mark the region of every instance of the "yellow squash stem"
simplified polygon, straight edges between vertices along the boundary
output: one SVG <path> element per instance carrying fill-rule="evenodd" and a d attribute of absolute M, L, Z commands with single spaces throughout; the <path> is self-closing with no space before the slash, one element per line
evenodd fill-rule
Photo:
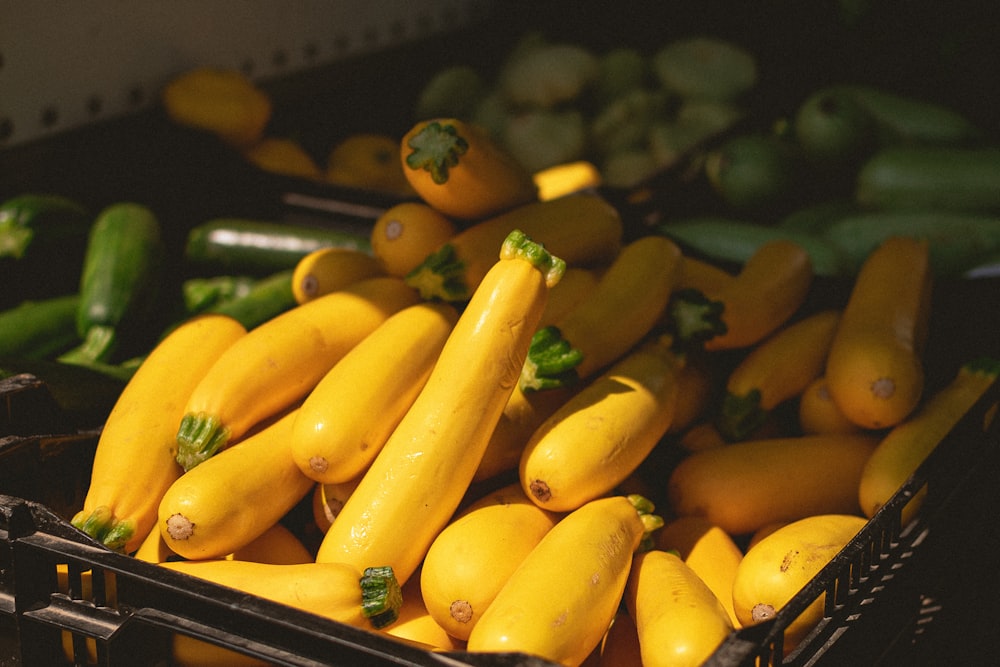
<path fill-rule="evenodd" d="M 549 287 L 557 282 L 565 268 L 565 263 L 516 230 L 503 242 L 498 260 L 481 283 L 452 330 L 425 385 L 383 447 L 328 530 L 317 553 L 317 561 L 355 564 L 382 563 L 392 566 L 401 583 L 405 583 L 419 565 L 434 538 L 453 515 L 476 472 L 492 433 L 517 382 L 532 335 L 543 312 Z"/>

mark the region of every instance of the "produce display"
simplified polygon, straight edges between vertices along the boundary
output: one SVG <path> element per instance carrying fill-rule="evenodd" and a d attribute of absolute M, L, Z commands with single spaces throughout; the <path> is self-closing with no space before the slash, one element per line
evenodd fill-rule
<path fill-rule="evenodd" d="M 156 210 L 125 199 L 96 212 L 58 193 L 25 193 L 0 204 L 0 260 L 27 276 L 59 251 L 73 276 L 0 311 L 0 379 L 28 371 L 57 386 L 60 367 L 116 382 L 112 407 L 103 417 L 86 498 L 67 521 L 110 550 L 431 651 L 528 654 L 557 665 L 674 665 L 701 665 L 739 629 L 769 622 L 879 511 L 1000 377 L 1000 348 L 962 357 L 944 381 L 930 376 L 928 354 L 938 284 L 959 280 L 1000 255 L 1000 148 L 986 133 L 953 110 L 873 87 L 844 84 L 817 89 L 793 115 L 756 127 L 744 101 L 760 77 L 754 55 L 725 40 L 703 37 L 672 41 L 650 55 L 625 47 L 604 53 L 530 34 L 507 56 L 493 81 L 466 65 L 437 71 L 420 93 L 411 130 L 398 136 L 357 134 L 330 148 L 328 164 L 320 164 L 291 139 L 269 136 L 270 99 L 243 76 L 204 68 L 177 78 L 162 93 L 170 121 L 209 132 L 266 172 L 399 196 L 363 233 L 244 217 L 213 217 L 191 224 L 179 257 L 169 257 Z M 681 166 L 695 169 L 710 193 L 705 216 L 673 218 L 661 201 L 654 220 L 635 221 L 616 195 L 653 196 L 659 180 Z M 824 619 L 822 595 L 785 628 L 780 650 L 792 653 Z M 208 664 L 215 658 L 178 637 L 171 650 L 178 665 Z M 284 522 L 303 503 L 312 511 L 308 529 L 295 534 Z M 89 411 L 56 396 L 66 410 L 90 418 L 109 397 L 95 390 Z M 925 495 L 917 493 L 902 512 L 902 526 L 920 516 Z"/>

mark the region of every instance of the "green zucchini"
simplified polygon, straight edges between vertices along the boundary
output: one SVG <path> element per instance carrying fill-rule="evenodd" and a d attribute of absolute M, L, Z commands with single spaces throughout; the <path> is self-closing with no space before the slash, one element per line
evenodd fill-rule
<path fill-rule="evenodd" d="M 12 308 L 0 312 L 0 358 L 5 357 L 28 359 L 47 359 L 66 351 L 80 342 L 76 327 L 76 315 L 79 303 L 79 295 L 71 294 L 36 300 L 27 300 Z"/>
<path fill-rule="evenodd" d="M 197 314 L 221 302 L 244 296 L 249 293 L 256 279 L 249 276 L 240 276 L 224 275 L 209 277 L 194 277 L 183 281 L 181 285 L 181 291 L 184 304 L 184 311 L 186 316 Z"/>
<path fill-rule="evenodd" d="M 954 145 L 981 142 L 986 134 L 981 128 L 953 109 L 935 103 L 871 86 L 856 84 L 841 84 L 827 89 L 849 96 L 864 108 L 875 120 L 879 129 L 880 140 L 883 145 L 905 144 L 919 144 Z"/>
<path fill-rule="evenodd" d="M 676 241 L 684 247 L 714 260 L 741 265 L 749 259 L 760 245 L 775 239 L 786 239 L 797 243 L 808 251 L 815 274 L 821 276 L 842 276 L 851 275 L 851 266 L 841 254 L 841 250 L 828 240 L 812 234 L 730 218 L 705 216 L 665 222 L 656 227 L 656 231 Z"/>
<path fill-rule="evenodd" d="M 858 163 L 873 153 L 878 148 L 878 126 L 872 114 L 851 95 L 845 91 L 829 88 L 825 88 L 815 92 L 807 97 L 796 111 L 793 122 L 793 132 L 796 140 L 806 157 L 824 171 L 828 172 L 855 168 Z"/>
<path fill-rule="evenodd" d="M 777 221 L 776 226 L 784 230 L 799 233 L 815 234 L 820 233 L 833 222 L 839 219 L 859 212 L 858 206 L 848 198 L 833 198 L 804 206 L 796 209 Z"/>
<path fill-rule="evenodd" d="M 85 253 L 76 323 L 78 335 L 83 339 L 81 345 L 61 356 L 60 360 L 78 363 L 109 362 L 124 340 L 146 332 L 157 304 L 158 289 L 163 270 L 164 250 L 159 221 L 149 208 L 132 202 L 121 202 L 110 205 L 100 212 L 91 229 Z"/>
<path fill-rule="evenodd" d="M 927 239 L 929 243 L 930 260 L 935 276 L 957 276 L 975 267 L 1000 251 L 1000 214 L 991 216 L 935 211 L 892 211 L 887 212 L 861 213 L 844 217 L 830 224 L 821 235 L 827 242 L 836 247 L 854 270 L 860 267 L 870 252 L 890 236 L 904 236 Z"/>
<path fill-rule="evenodd" d="M 236 319 L 249 330 L 285 311 L 297 305 L 292 288 L 292 278 L 294 269 L 287 269 L 258 280 L 245 292 L 219 302 L 207 309 L 207 312 L 228 315 Z"/>
<path fill-rule="evenodd" d="M 958 211 L 1000 212 L 1000 148 L 991 147 L 971 148 L 915 146 L 898 146 L 880 150 L 864 164 L 857 175 L 855 199 L 862 207 L 881 209 L 901 208 L 918 209 L 940 209 Z"/>
<path fill-rule="evenodd" d="M 369 235 L 365 233 L 269 221 L 232 218 L 216 218 L 204 222 L 188 232 L 184 253 L 185 259 L 196 266 L 210 268 L 226 273 L 243 273 L 262 276 L 294 267 L 298 260 L 314 250 L 326 247 L 336 247 L 371 252 Z"/>
<path fill-rule="evenodd" d="M 23 258 L 41 248 L 52 246 L 63 248 L 84 242 L 87 237 L 91 221 L 90 215 L 83 205 L 67 197 L 51 194 L 25 193 L 0 202 L 0 257 Z"/>
<path fill-rule="evenodd" d="M 0 293 L 0 308 L 14 307 L 23 300 L 53 297 L 77 290 L 83 261 L 82 249 L 85 245 L 92 219 L 85 207 L 73 200 L 59 195 L 27 193 L 10 198 L 0 204 L 0 284 L 4 285 Z"/>

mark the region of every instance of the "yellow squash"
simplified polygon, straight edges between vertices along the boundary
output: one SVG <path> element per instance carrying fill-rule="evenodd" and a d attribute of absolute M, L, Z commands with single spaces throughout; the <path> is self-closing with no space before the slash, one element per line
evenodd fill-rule
<path fill-rule="evenodd" d="M 704 517 L 698 516 L 682 516 L 669 521 L 653 535 L 656 547 L 664 551 L 675 551 L 683 561 L 711 590 L 728 613 L 732 627 L 739 627 L 740 623 L 732 604 L 732 585 L 737 567 L 742 559 L 743 553 L 730 535 Z"/>
<path fill-rule="evenodd" d="M 169 81 L 162 91 L 162 104 L 169 118 L 176 123 L 214 134 L 223 140 L 237 147 L 247 147 L 259 141 L 271 117 L 272 103 L 269 96 L 240 71 L 206 66 L 192 69 L 181 74 Z"/>
<path fill-rule="evenodd" d="M 644 344 L 620 360 L 563 404 L 536 430 L 523 450 L 519 466 L 519 478 L 525 493 L 539 506 L 553 511 L 566 512 L 609 492 L 636 470 L 666 432 L 673 417 L 674 405 L 677 399 L 677 375 L 684 360 L 671 351 L 669 339 Z"/>
<path fill-rule="evenodd" d="M 538 192 L 531 173 L 515 159 L 481 127 L 453 118 L 439 118 L 419 121 L 402 138 L 400 148 L 403 171 L 408 182 L 423 200 L 447 216 L 465 220 L 481 219 L 538 199 Z"/>
<path fill-rule="evenodd" d="M 363 251 L 336 247 L 325 247 L 310 252 L 297 262 L 292 275 L 292 292 L 297 303 L 302 304 L 335 291 L 343 289 L 358 281 L 382 275 L 386 272 L 375 257 Z"/>
<path fill-rule="evenodd" d="M 870 253 L 858 272 L 831 346 L 825 369 L 827 385 L 834 401 L 846 417 L 863 428 L 884 429 L 899 423 L 911 413 L 921 399 L 925 381 L 922 355 L 925 348 L 930 311 L 932 274 L 927 241 L 901 237 L 891 237 Z"/>
<path fill-rule="evenodd" d="M 503 585 L 526 556 L 558 521 L 559 515 L 542 509 L 528 499 L 517 484 L 511 484 L 488 494 L 471 505 L 445 527 L 431 545 L 423 561 L 420 578 L 422 597 L 429 613 L 450 635 L 464 641 Z"/>
<path fill-rule="evenodd" d="M 761 244 L 732 279 L 719 281 L 721 285 L 704 291 L 694 288 L 677 290 L 667 314 L 670 325 L 680 344 L 693 346 L 700 345 L 712 351 L 746 348 L 759 342 L 789 320 L 804 302 L 813 282 L 814 272 L 808 252 L 798 244 L 785 240 L 776 240 Z"/>
<path fill-rule="evenodd" d="M 733 535 L 749 534 L 768 523 L 781 520 L 790 521 L 814 514 L 859 512 L 857 491 L 862 469 L 878 441 L 875 435 L 863 433 L 782 437 L 744 441 L 694 452 L 681 461 L 670 474 L 667 487 L 671 506 L 677 515 L 701 515 Z"/>
<path fill-rule="evenodd" d="M 563 517 L 525 558 L 496 596 L 470 634 L 466 649 L 475 652 L 525 652 L 565 666 L 579 666 L 600 643 L 615 616 L 624 593 L 634 554 L 641 544 L 647 526 L 632 501 L 622 495 L 593 500 Z"/>
<path fill-rule="evenodd" d="M 234 319 L 219 315 L 205 315 L 190 320 L 176 328 L 153 349 L 122 391 L 101 432 L 92 468 L 90 484 L 82 508 L 72 520 L 73 525 L 112 548 L 129 553 L 134 552 L 156 523 L 156 509 L 162 495 L 182 472 L 176 461 L 176 426 L 184 412 L 184 407 L 199 378 L 223 352 L 246 334 L 246 330 Z"/>
<path fill-rule="evenodd" d="M 425 383 L 459 314 L 450 304 L 425 302 L 410 306 L 392 315 L 340 359 L 309 393 L 300 408 L 292 432 L 290 449 L 294 462 L 307 477 L 322 483 L 343 483 L 360 476 L 370 465 Z"/>
<path fill-rule="evenodd" d="M 654 328 L 669 303 L 680 268 L 681 257 L 680 248 L 664 236 L 645 236 L 626 244 L 603 273 L 592 293 L 554 325 L 560 335 L 556 343 L 569 344 L 583 356 L 574 368 L 577 378 L 586 379 L 605 369 L 633 347 Z M 550 348 L 544 347 L 529 354 L 521 382 L 523 388 L 538 388 L 547 386 L 539 369 L 543 367 Z"/>
<path fill-rule="evenodd" d="M 716 421 L 721 433 L 730 440 L 742 440 L 763 424 L 769 414 L 780 405 L 799 396 L 811 382 L 823 372 L 827 356 L 840 316 L 839 310 L 825 310 L 805 317 L 780 329 L 751 349 L 729 374 Z"/>
<path fill-rule="evenodd" d="M 805 517 L 777 529 L 762 539 L 746 553 L 737 570 L 733 586 L 733 602 L 737 614 L 744 626 L 751 626 L 772 618 L 780 610 L 864 527 L 866 519 L 854 514 L 823 514 Z M 823 617 L 825 594 L 820 594 L 785 630 L 784 646 L 785 652 L 794 648 Z"/>
<path fill-rule="evenodd" d="M 729 615 L 716 595 L 690 566 L 674 553 L 658 550 L 652 550 L 636 555 L 626 588 L 625 602 L 636 625 L 643 667 L 696 667 L 704 663 L 729 635 L 734 630 Z"/>
<path fill-rule="evenodd" d="M 392 314 L 419 301 L 419 296 L 399 279 L 392 277 L 377 277 L 357 282 L 348 287 L 295 307 L 263 323 L 231 346 L 203 373 L 189 396 L 176 432 L 178 461 L 186 471 L 213 455 L 231 440 L 238 439 L 258 423 L 304 398 L 334 364 Z"/>
<path fill-rule="evenodd" d="M 219 559 L 212 560 L 171 561 L 159 564 L 160 567 L 182 573 L 321 616 L 347 625 L 370 630 L 385 627 L 395 621 L 402 602 L 400 589 L 390 569 L 378 566 L 361 570 L 343 563 L 275 564 Z"/>
<path fill-rule="evenodd" d="M 799 397 L 798 406 L 798 424 L 803 433 L 809 434 L 828 433 L 853 433 L 861 431 L 862 427 L 847 418 L 833 400 L 830 394 L 825 375 L 821 375 L 815 379 L 805 388 Z"/>
<path fill-rule="evenodd" d="M 396 621 L 380 631 L 390 636 L 411 643 L 415 643 L 426 650 L 433 651 L 450 651 L 464 649 L 464 642 L 449 635 L 434 619 L 427 610 L 421 593 L 419 577 L 412 577 L 402 589 L 403 601 Z"/>
<path fill-rule="evenodd" d="M 406 282 L 419 291 L 424 298 L 457 301 L 467 300 L 496 260 L 496 250 L 512 230 L 520 230 L 570 266 L 586 266 L 604 263 L 615 256 L 620 247 L 623 231 L 623 223 L 617 209 L 597 195 L 580 193 L 545 202 L 535 202 L 518 206 L 504 213 L 482 220 L 463 229 L 430 254 L 406 276 Z"/>
<path fill-rule="evenodd" d="M 303 475 L 290 456 L 290 436 L 298 412 L 291 410 L 273 423 L 257 431 L 178 478 L 165 493 L 158 507 L 158 522 L 161 534 L 169 549 L 188 559 L 220 558 L 239 549 L 264 533 L 312 489 L 313 481 Z"/>
<path fill-rule="evenodd" d="M 348 497 L 353 493 L 360 481 L 360 477 L 338 484 L 317 484 L 313 493 L 313 501 L 312 505 L 314 521 L 320 532 L 325 534 L 342 508 Z"/>
<path fill-rule="evenodd" d="M 431 543 L 458 507 L 478 467 L 490 437 L 515 386 L 535 328 L 545 305 L 549 286 L 557 282 L 566 264 L 515 230 L 499 248 L 499 258 L 476 291 L 452 331 L 427 382 L 326 533 L 317 554 L 317 561 L 352 563 L 359 567 L 374 563 L 390 565 L 404 584 L 417 568 Z"/>
<path fill-rule="evenodd" d="M 458 227 L 453 221 L 426 203 L 415 201 L 405 201 L 389 208 L 376 219 L 369 237 L 373 255 L 389 275 L 404 277 L 429 255 L 457 233 Z"/>
<path fill-rule="evenodd" d="M 890 430 L 877 446 L 863 469 L 859 486 L 860 509 L 871 518 L 894 494 L 994 383 L 1000 373 L 1000 361 L 983 357 L 963 364 L 951 382 L 935 393 L 911 416 Z M 912 519 L 923 503 L 926 492 L 925 486 L 902 508 L 901 525 L 905 526 Z"/>

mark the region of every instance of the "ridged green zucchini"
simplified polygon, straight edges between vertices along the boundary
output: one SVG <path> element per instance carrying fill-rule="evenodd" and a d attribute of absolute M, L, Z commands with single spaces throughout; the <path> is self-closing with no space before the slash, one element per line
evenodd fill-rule
<path fill-rule="evenodd" d="M 60 360 L 77 363 L 109 362 L 125 340 L 148 327 L 148 319 L 154 311 L 164 258 L 164 249 L 159 221 L 150 209 L 140 204 L 129 202 L 119 202 L 109 206 L 100 212 L 91 229 L 84 256 L 84 265 L 81 277 L 76 325 L 78 334 L 83 341 L 81 345 L 62 356 Z"/>
<path fill-rule="evenodd" d="M 338 247 L 366 252 L 371 252 L 369 235 L 348 231 L 270 221 L 229 218 L 216 218 L 204 222 L 188 232 L 184 253 L 185 259 L 195 265 L 210 267 L 228 273 L 245 273 L 260 276 L 295 267 L 297 261 L 314 250 L 327 247 Z"/>
<path fill-rule="evenodd" d="M 76 293 L 39 300 L 28 300 L 12 308 L 0 312 L 0 358 L 46 359 L 64 352 L 80 342 L 76 329 L 76 316 L 79 300 Z"/>
<path fill-rule="evenodd" d="M 1000 212 L 1000 149 L 992 146 L 972 148 L 917 146 L 898 146 L 883 149 L 871 157 L 861 168 L 857 175 L 855 197 L 858 204 L 868 208 L 940 209 L 957 211 Z"/>

